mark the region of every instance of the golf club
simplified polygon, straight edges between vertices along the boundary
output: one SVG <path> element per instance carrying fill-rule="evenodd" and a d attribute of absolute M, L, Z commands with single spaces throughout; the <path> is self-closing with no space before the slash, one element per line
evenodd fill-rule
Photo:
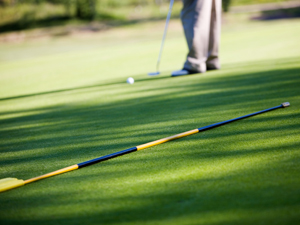
<path fill-rule="evenodd" d="M 168 13 L 165 26 L 164 32 L 162 40 L 159 54 L 156 67 L 156 72 L 148 73 L 149 76 L 153 76 L 158 75 L 160 74 L 159 70 L 159 66 L 161 58 L 163 48 L 166 35 L 168 27 L 168 26 L 170 19 L 172 11 L 172 7 L 173 7 L 174 0 L 170 0 L 170 4 Z"/>
<path fill-rule="evenodd" d="M 285 102 L 278 106 L 267 109 L 250 114 L 221 122 L 213 124 L 192 130 L 154 141 L 134 147 L 107 155 L 90 160 L 58 170 L 53 172 L 49 173 L 36 177 L 27 180 L 23 180 L 15 178 L 6 178 L 0 180 L 0 192 L 2 192 L 18 187 L 22 186 L 29 183 L 63 173 L 78 169 L 100 162 L 111 159 L 116 157 L 147 148 L 167 142 L 194 134 L 211 129 L 217 127 L 239 120 L 243 119 L 260 114 L 271 111 L 276 109 L 283 108 L 290 106 L 290 102 Z"/>

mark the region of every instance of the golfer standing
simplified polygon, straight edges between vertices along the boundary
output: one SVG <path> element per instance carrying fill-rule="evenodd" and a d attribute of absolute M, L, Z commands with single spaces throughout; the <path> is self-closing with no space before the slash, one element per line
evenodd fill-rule
<path fill-rule="evenodd" d="M 172 72 L 172 76 L 179 76 L 196 73 L 203 73 L 209 70 L 220 69 L 219 54 L 219 47 L 221 24 L 221 20 L 222 0 L 183 0 L 183 8 L 181 12 L 181 19 L 189 51 L 182 70 Z"/>

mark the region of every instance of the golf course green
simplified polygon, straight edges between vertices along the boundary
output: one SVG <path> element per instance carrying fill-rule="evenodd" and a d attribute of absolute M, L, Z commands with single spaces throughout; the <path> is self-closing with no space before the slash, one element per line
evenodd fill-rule
<path fill-rule="evenodd" d="M 227 224 L 300 224 L 300 214 L 300 19 L 290 19 L 263 21 L 247 21 L 242 13 L 225 17 L 223 22 L 221 45 L 222 70 L 180 77 L 170 77 L 171 71 L 181 69 L 187 50 L 180 19 L 171 19 L 160 66 L 161 75 L 150 77 L 149 72 L 154 73 L 165 21 L 156 21 L 131 24 L 98 32 L 88 32 L 82 31 L 64 36 L 43 36 L 0 43 L 0 179 L 10 177 L 28 179 L 91 159 L 204 126 L 252 113 L 279 105 L 284 102 L 290 102 L 291 107 L 280 109 L 139 151 L 77 170 L 32 183 L 15 189 L 0 193 L 0 224 L 115 224 L 179 225 L 202 224 L 208 225 Z M 134 77 L 134 84 L 126 84 L 127 77 Z"/>

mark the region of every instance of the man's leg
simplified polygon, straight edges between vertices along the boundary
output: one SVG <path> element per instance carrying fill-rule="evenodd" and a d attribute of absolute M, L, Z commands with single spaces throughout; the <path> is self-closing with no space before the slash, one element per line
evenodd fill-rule
<path fill-rule="evenodd" d="M 221 19 L 222 1 L 220 0 L 212 0 L 212 8 L 211 17 L 210 30 L 209 41 L 208 58 L 206 63 L 207 67 L 207 70 L 220 69 L 219 54 L 220 30 L 221 32 Z"/>
<path fill-rule="evenodd" d="M 181 14 L 181 18 L 189 50 L 186 61 L 183 68 L 193 71 L 202 73 L 206 71 L 206 62 L 209 56 L 208 51 L 209 51 L 210 35 L 211 18 L 212 6 L 214 0 L 183 0 L 183 8 Z"/>

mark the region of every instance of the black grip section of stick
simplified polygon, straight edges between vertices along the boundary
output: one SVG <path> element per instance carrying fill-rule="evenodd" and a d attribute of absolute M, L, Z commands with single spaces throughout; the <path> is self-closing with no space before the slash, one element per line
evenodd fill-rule
<path fill-rule="evenodd" d="M 278 106 L 274 107 L 264 110 L 260 111 L 250 114 L 240 117 L 235 118 L 230 120 L 225 121 L 213 124 L 199 128 L 198 127 L 199 132 L 205 131 L 210 129 L 224 125 L 238 120 L 244 119 L 250 117 L 267 112 L 280 108 L 284 108 L 283 104 Z"/>
<path fill-rule="evenodd" d="M 137 148 L 135 147 L 133 147 L 131 148 L 114 153 L 97 158 L 87 161 L 77 164 L 78 166 L 78 168 L 80 168 L 94 164 L 100 162 L 113 158 L 123 155 L 133 152 L 137 151 Z"/>

